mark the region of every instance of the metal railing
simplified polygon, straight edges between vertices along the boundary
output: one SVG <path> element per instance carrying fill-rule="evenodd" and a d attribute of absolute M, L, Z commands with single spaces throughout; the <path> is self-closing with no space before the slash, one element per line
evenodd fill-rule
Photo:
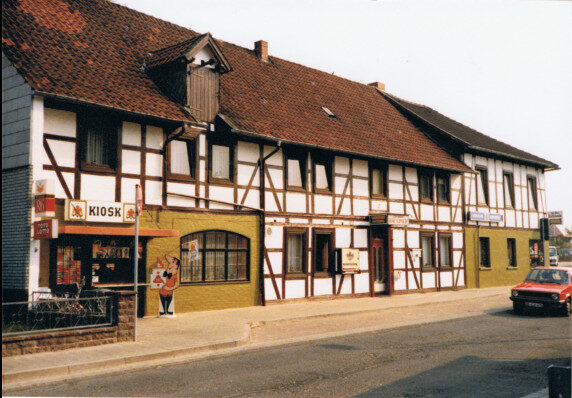
<path fill-rule="evenodd" d="M 2 337 L 32 333 L 85 328 L 92 327 L 108 326 L 114 324 L 113 313 L 113 296 L 103 296 L 76 298 L 43 298 L 39 295 L 33 296 L 31 301 L 7 303 L 2 303 Z"/>

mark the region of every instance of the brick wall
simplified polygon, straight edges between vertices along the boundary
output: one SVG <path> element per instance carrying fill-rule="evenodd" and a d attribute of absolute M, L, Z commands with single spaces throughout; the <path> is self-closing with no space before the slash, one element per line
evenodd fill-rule
<path fill-rule="evenodd" d="M 61 350 L 129 341 L 133 341 L 134 335 L 134 305 L 136 296 L 134 292 L 114 292 L 115 301 L 114 312 L 114 318 L 116 322 L 114 326 L 60 331 L 27 335 L 4 337 L 2 339 L 2 357 Z"/>
<path fill-rule="evenodd" d="M 3 301 L 14 301 L 27 300 L 30 244 L 31 236 L 31 193 L 32 187 L 31 166 L 7 170 L 3 170 L 2 175 L 2 277 Z"/>

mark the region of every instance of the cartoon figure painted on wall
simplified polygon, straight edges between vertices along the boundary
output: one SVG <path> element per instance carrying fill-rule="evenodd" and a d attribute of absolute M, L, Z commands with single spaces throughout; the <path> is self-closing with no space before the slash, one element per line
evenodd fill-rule
<path fill-rule="evenodd" d="M 152 270 L 152 281 L 151 286 L 158 290 L 159 290 L 159 316 L 174 316 L 174 302 L 173 298 L 174 292 L 179 286 L 178 273 L 180 266 L 180 260 L 177 258 L 169 255 L 165 255 L 165 259 L 167 263 L 166 268 L 162 263 L 160 259 L 157 259 L 157 265 L 158 267 Z"/>

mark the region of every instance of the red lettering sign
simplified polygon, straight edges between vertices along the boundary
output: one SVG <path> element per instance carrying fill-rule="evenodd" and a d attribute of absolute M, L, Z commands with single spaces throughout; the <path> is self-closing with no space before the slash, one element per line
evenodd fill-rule
<path fill-rule="evenodd" d="M 136 185 L 136 203 L 137 215 L 141 214 L 142 210 L 142 204 L 143 200 L 142 189 L 141 185 Z"/>
<path fill-rule="evenodd" d="M 43 218 L 51 217 L 55 217 L 55 198 L 52 196 L 36 196 L 34 204 L 35 212 L 35 216 Z"/>
<path fill-rule="evenodd" d="M 33 226 L 34 228 L 34 235 L 33 235 L 35 239 L 53 239 L 58 237 L 58 219 L 51 219 L 47 220 L 38 221 L 34 222 Z"/>

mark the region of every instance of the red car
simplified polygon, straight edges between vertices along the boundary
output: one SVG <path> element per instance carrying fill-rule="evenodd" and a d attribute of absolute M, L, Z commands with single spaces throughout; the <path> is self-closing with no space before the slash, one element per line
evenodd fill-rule
<path fill-rule="evenodd" d="M 552 309 L 559 309 L 565 317 L 570 315 L 571 307 L 572 285 L 572 269 L 560 267 L 537 267 L 530 271 L 524 282 L 512 288 L 510 298 L 513 302 L 513 308 L 515 313 L 522 313 L 525 308 Z"/>

